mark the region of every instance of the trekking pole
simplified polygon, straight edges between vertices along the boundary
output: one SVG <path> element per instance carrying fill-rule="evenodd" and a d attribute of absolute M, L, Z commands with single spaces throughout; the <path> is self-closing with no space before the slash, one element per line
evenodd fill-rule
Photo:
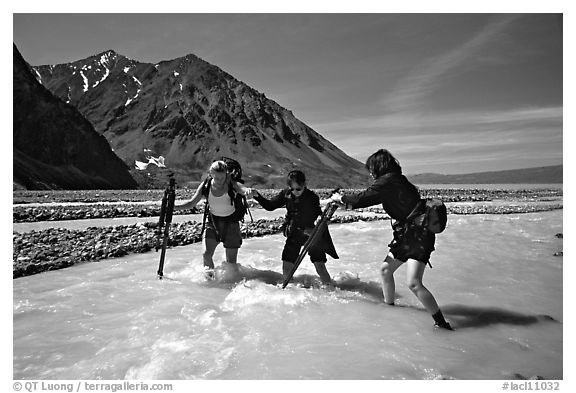
<path fill-rule="evenodd" d="M 302 261 L 306 255 L 310 247 L 311 247 L 319 240 L 327 226 L 332 216 L 339 206 L 335 203 L 328 203 L 322 214 L 321 218 L 317 225 L 316 225 L 308 238 L 304 244 L 301 251 L 290 272 L 286 278 L 283 283 L 282 288 L 283 289 L 288 285 L 299 266 Z"/>
<path fill-rule="evenodd" d="M 163 275 L 163 271 L 166 249 L 169 239 L 169 231 L 172 220 L 173 213 L 175 201 L 175 180 L 172 176 L 174 175 L 170 173 L 169 178 L 169 185 L 165 191 L 166 199 L 165 215 L 164 224 L 163 239 L 160 260 L 157 274 L 159 279 L 162 279 Z"/>
<path fill-rule="evenodd" d="M 247 210 L 248 213 L 250 217 L 252 223 L 253 221 L 254 223 L 253 217 L 250 210 L 246 197 L 244 197 Z"/>
<path fill-rule="evenodd" d="M 166 208 L 168 199 L 169 189 L 168 186 L 164 191 L 164 193 L 161 204 L 159 219 L 156 229 L 155 251 L 157 252 L 161 247 L 161 241 L 163 230 L 165 223 Z"/>

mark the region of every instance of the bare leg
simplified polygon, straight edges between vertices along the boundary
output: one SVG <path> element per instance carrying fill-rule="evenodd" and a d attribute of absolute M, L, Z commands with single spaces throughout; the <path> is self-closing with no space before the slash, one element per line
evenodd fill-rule
<path fill-rule="evenodd" d="M 203 256 L 203 260 L 204 266 L 209 268 L 210 269 L 214 269 L 213 256 L 216 248 L 219 242 L 218 243 L 215 239 L 204 237 L 203 246 L 204 244 Z"/>
<path fill-rule="evenodd" d="M 409 288 L 420 301 L 430 314 L 434 314 L 439 311 L 439 307 L 434 297 L 431 293 L 422 283 L 423 274 L 426 266 L 425 264 L 416 260 L 410 259 L 407 262 L 407 283 Z"/>
<path fill-rule="evenodd" d="M 320 277 L 323 284 L 331 284 L 332 280 L 328 271 L 327 271 L 325 262 L 313 262 L 314 265 L 316 269 L 316 271 L 319 276 Z"/>
<path fill-rule="evenodd" d="M 386 258 L 381 268 L 381 275 L 382 287 L 385 303 L 392 305 L 394 304 L 395 294 L 395 283 L 393 273 L 404 263 L 394 258 L 390 253 Z"/>
<path fill-rule="evenodd" d="M 237 263 L 238 248 L 227 248 L 225 249 L 226 257 L 226 261 L 229 263 L 233 264 Z"/>
<path fill-rule="evenodd" d="M 416 260 L 410 259 L 407 262 L 407 280 L 409 288 L 417 297 L 427 310 L 432 316 L 435 322 L 435 326 L 441 328 L 448 330 L 454 330 L 445 319 L 434 297 L 431 293 L 422 283 L 423 274 L 426 266 L 425 264 Z"/>
<path fill-rule="evenodd" d="M 239 270 L 237 263 L 238 248 L 227 248 L 225 249 L 226 257 L 226 261 L 229 265 L 228 266 L 234 270 L 232 271 L 238 272 Z"/>

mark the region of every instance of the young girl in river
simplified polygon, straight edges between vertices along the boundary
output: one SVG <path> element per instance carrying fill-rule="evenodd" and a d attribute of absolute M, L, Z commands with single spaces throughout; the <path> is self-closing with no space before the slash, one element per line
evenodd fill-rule
<path fill-rule="evenodd" d="M 282 254 L 283 268 L 283 274 L 285 278 L 289 275 L 299 255 L 301 249 L 313 229 L 316 219 L 322 215 L 318 196 L 306 187 L 306 176 L 301 170 L 292 170 L 287 177 L 288 188 L 283 189 L 275 196 L 269 200 L 259 194 L 256 190 L 252 190 L 251 195 L 265 209 L 270 211 L 283 207 L 287 209 L 284 225 L 284 233 L 286 240 Z M 320 242 L 308 250 L 309 256 L 323 284 L 328 285 L 333 282 L 325 266 L 327 253 L 337 260 L 338 256 L 327 228 Z"/>
<path fill-rule="evenodd" d="M 181 205 L 175 206 L 173 210 L 184 210 L 193 208 L 203 197 L 208 205 L 206 225 L 203 237 L 203 262 L 208 278 L 212 278 L 214 266 L 213 257 L 217 245 L 222 242 L 225 249 L 226 259 L 228 266 L 237 271 L 237 255 L 242 243 L 241 231 L 239 222 L 242 218 L 237 212 L 237 207 L 234 201 L 235 194 L 244 195 L 251 192 L 251 189 L 243 187 L 231 178 L 226 162 L 218 160 L 212 163 L 209 168 L 209 177 L 201 183 L 190 201 Z"/>
<path fill-rule="evenodd" d="M 402 264 L 407 263 L 407 283 L 409 288 L 433 317 L 436 327 L 453 330 L 450 325 L 445 319 L 433 295 L 422 283 L 424 271 L 434 248 L 435 234 L 424 227 L 417 225 L 411 220 L 407 220 L 421 199 L 418 189 L 403 176 L 400 164 L 390 152 L 384 149 L 380 149 L 369 157 L 366 162 L 366 167 L 375 181 L 365 191 L 351 195 L 333 194 L 330 200 L 343 204 L 352 209 L 367 207 L 382 203 L 383 208 L 392 219 L 393 239 L 389 246 L 389 252 L 382 265 L 381 272 L 384 299 L 387 304 L 394 305 L 395 288 L 394 273 Z"/>

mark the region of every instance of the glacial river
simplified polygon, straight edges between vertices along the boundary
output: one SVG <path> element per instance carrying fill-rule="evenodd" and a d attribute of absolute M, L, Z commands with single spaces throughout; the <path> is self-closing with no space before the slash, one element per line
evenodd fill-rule
<path fill-rule="evenodd" d="M 152 252 L 91 263 L 13 280 L 13 378 L 18 379 L 441 379 L 504 379 L 539 376 L 549 379 L 563 379 L 563 257 L 553 255 L 563 249 L 563 240 L 554 235 L 563 232 L 562 209 L 548 212 L 504 215 L 450 216 L 447 231 L 439 235 L 431 261 L 434 268 L 426 270 L 424 281 L 437 299 L 456 332 L 434 330 L 432 320 L 405 285 L 405 266 L 397 271 L 397 307 L 384 306 L 379 283 L 379 270 L 391 233 L 389 221 L 365 222 L 329 226 L 341 259 L 328 261 L 328 269 L 339 283 L 335 289 L 322 288 L 308 259 L 297 272 L 295 282 L 283 290 L 279 287 L 281 266 L 279 260 L 284 238 L 280 235 L 245 240 L 239 256 L 241 274 L 237 276 L 220 267 L 216 281 L 206 281 L 202 275 L 201 244 L 168 249 L 163 281 L 156 278 L 159 253 Z M 217 249 L 217 266 L 223 259 L 223 249 Z"/>

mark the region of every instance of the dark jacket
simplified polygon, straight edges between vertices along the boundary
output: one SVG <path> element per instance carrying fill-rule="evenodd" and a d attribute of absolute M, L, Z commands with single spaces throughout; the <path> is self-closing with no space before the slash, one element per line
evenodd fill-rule
<path fill-rule="evenodd" d="M 393 173 L 389 173 L 378 178 L 364 191 L 357 194 L 343 196 L 342 200 L 349 208 L 356 209 L 376 205 L 381 203 L 383 208 L 390 217 L 396 220 L 405 220 L 408 215 L 412 212 L 421 198 L 418 190 L 404 175 Z"/>
<path fill-rule="evenodd" d="M 287 211 L 285 218 L 285 225 L 298 230 L 310 229 L 314 227 L 314 224 L 317 218 L 322 215 L 322 210 L 320 206 L 320 198 L 312 191 L 306 188 L 300 197 L 296 198 L 289 188 L 282 190 L 276 195 L 269 200 L 259 194 L 253 198 L 266 210 L 271 211 L 282 207 L 286 207 Z M 327 227 L 321 239 L 316 247 L 320 248 L 325 252 L 337 260 L 338 257 L 329 232 Z"/>
<path fill-rule="evenodd" d="M 293 195 L 290 189 L 286 188 L 281 191 L 275 196 L 269 200 L 259 194 L 255 198 L 265 210 L 271 211 L 279 208 L 286 207 L 287 211 L 286 220 L 296 227 L 302 229 L 306 229 L 313 228 L 315 220 L 322 214 L 319 201 L 319 197 L 313 192 L 306 188 L 298 199 Z"/>

